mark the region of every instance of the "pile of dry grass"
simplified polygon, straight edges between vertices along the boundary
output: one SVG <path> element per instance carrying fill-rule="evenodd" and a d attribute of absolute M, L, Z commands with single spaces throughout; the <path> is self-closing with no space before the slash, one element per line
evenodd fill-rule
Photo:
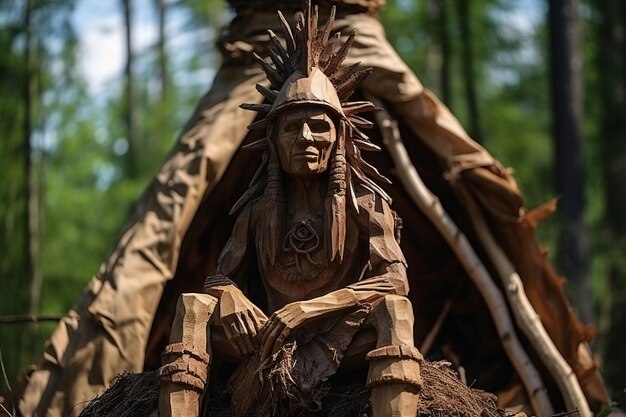
<path fill-rule="evenodd" d="M 460 381 L 456 373 L 444 362 L 425 362 L 422 366 L 422 375 L 424 386 L 420 394 L 419 417 L 511 417 L 504 410 L 496 408 L 495 395 L 468 387 Z M 155 371 L 138 374 L 124 374 L 118 377 L 110 388 L 103 394 L 90 402 L 79 417 L 158 417 L 158 381 Z M 297 416 L 314 417 L 369 417 L 369 394 L 363 385 L 350 385 L 352 386 L 332 387 L 327 393 L 319 408 L 302 410 Z M 206 417 L 230 417 L 229 399 L 223 384 L 210 384 L 204 411 Z"/>

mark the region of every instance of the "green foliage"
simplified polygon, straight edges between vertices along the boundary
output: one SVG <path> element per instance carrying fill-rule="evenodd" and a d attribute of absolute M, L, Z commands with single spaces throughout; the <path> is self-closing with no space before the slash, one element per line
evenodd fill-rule
<path fill-rule="evenodd" d="M 0 166 L 2 170 L 0 177 L 0 247 L 0 282 L 2 282 L 2 293 L 11 295 L 10 299 L 0 299 L 0 315 L 23 312 L 23 306 L 27 305 L 28 299 L 23 285 L 24 277 L 23 270 L 25 261 L 24 256 L 25 235 L 22 228 L 25 220 L 25 200 L 23 190 L 24 177 L 21 129 L 23 122 L 23 112 L 21 91 L 15 87 L 23 84 L 23 59 L 18 46 L 23 34 L 18 21 L 19 16 L 16 12 L 6 16 L 7 20 L 0 29 L 0 99 L 0 129 L 2 136 L 0 143 Z M 5 358 L 20 358 L 21 332 L 17 328 L 0 328 L 0 350 Z M 11 363 L 5 360 L 10 375 L 18 370 L 11 367 Z"/>
<path fill-rule="evenodd" d="M 27 211 L 27 167 L 32 166 L 37 176 L 41 175 L 43 164 L 41 140 L 46 129 L 48 103 L 44 98 L 53 88 L 54 73 L 43 69 L 50 67 L 52 62 L 59 58 L 57 43 L 73 43 L 73 33 L 66 19 L 74 4 L 74 0 L 60 0 L 49 2 L 32 0 L 28 2 L 11 0 L 0 3 L 0 97 L 0 127 L 2 134 L 0 145 L 0 166 L 2 170 L 0 177 L 0 197 L 4 203 L 0 207 L 0 246 L 2 253 L 0 260 L 0 279 L 3 283 L 0 304 L 0 314 L 4 315 L 29 312 L 29 285 L 31 278 L 29 274 L 28 238 L 26 225 Z M 22 328 L 2 326 L 0 330 L 0 348 L 3 352 L 8 373 L 11 377 L 29 360 L 27 353 L 32 345 L 31 333 Z M 28 113 L 31 121 L 30 125 L 25 124 Z M 30 102 L 30 111 L 27 113 L 27 97 Z M 25 13 L 28 6 L 30 13 Z"/>
<path fill-rule="evenodd" d="M 537 178 L 549 178 L 552 168 L 552 145 L 550 137 L 550 115 L 547 73 L 543 30 L 541 26 L 517 27 L 510 22 L 516 18 L 515 2 L 510 0 L 481 0 L 471 2 L 468 9 L 472 32 L 471 47 L 475 52 L 476 84 L 483 129 L 483 141 L 491 152 L 507 166 L 513 167 L 516 177 L 525 193 L 529 207 L 534 207 L 554 196 L 553 184 L 549 181 L 537 181 Z M 464 126 L 469 125 L 467 104 L 461 84 L 462 60 L 458 2 L 453 0 L 431 0 L 418 2 L 388 1 L 383 17 L 388 36 L 402 57 L 416 73 L 425 86 L 440 95 L 442 90 L 440 73 L 443 59 L 447 59 L 451 69 L 451 95 L 448 105 Z M 435 3 L 445 4 L 447 30 L 450 46 L 449 57 L 442 56 L 440 27 L 432 10 Z"/>

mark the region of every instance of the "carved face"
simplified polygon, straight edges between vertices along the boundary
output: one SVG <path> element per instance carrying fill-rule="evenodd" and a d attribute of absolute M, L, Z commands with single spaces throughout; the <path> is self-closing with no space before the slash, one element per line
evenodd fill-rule
<path fill-rule="evenodd" d="M 279 116 L 276 143 L 282 169 L 289 174 L 299 176 L 307 176 L 319 174 L 327 170 L 329 161 L 337 135 L 334 120 L 321 108 L 313 107 L 309 108 L 297 108 L 290 111 L 286 111 Z"/>

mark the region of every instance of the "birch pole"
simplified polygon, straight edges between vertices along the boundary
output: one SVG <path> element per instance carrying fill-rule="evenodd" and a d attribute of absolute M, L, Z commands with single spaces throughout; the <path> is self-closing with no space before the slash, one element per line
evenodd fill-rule
<path fill-rule="evenodd" d="M 467 238 L 445 211 L 437 197 L 428 189 L 419 176 L 409 157 L 408 153 L 401 140 L 397 124 L 384 109 L 375 113 L 375 117 L 382 131 L 383 143 L 388 150 L 397 171 L 396 174 L 414 203 L 427 217 L 442 235 L 479 291 L 490 312 L 505 351 L 523 384 L 536 414 L 541 417 L 548 417 L 555 413 L 539 374 L 517 337 L 505 300 Z M 369 100 L 376 102 L 371 96 Z"/>
<path fill-rule="evenodd" d="M 525 292 L 523 283 L 519 275 L 503 250 L 498 244 L 492 234 L 481 210 L 465 189 L 455 187 L 469 213 L 478 237 L 497 271 L 503 286 L 517 324 L 529 340 L 542 362 L 556 382 L 565 402 L 568 411 L 577 410 L 581 417 L 592 417 L 593 415 L 574 372 L 555 346 L 544 327 L 539 316 L 534 309 Z"/>

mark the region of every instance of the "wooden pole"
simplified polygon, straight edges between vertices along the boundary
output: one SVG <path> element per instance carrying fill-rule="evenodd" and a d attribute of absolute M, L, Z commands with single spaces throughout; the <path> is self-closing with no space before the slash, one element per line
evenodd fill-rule
<path fill-rule="evenodd" d="M 478 237 L 497 271 L 503 286 L 517 324 L 528 339 L 542 362 L 556 382 L 561 392 L 568 411 L 577 410 L 581 417 L 589 417 L 593 416 L 579 383 L 574 372 L 560 353 L 546 331 L 539 317 L 526 295 L 521 278 L 508 258 L 491 233 L 481 210 L 465 189 L 459 187 L 455 188 L 469 213 Z"/>
<path fill-rule="evenodd" d="M 504 297 L 497 287 L 467 238 L 445 211 L 437 197 L 428 189 L 419 176 L 409 157 L 408 153 L 401 140 L 397 124 L 384 109 L 375 113 L 375 117 L 382 131 L 384 145 L 388 150 L 396 168 L 396 173 L 408 194 L 416 205 L 427 217 L 438 230 L 446 241 L 481 294 L 489 310 L 506 353 L 523 384 L 536 414 L 541 417 L 553 416 L 554 412 L 545 387 L 537 370 L 519 341 Z M 367 98 L 382 107 L 374 98 Z"/>

